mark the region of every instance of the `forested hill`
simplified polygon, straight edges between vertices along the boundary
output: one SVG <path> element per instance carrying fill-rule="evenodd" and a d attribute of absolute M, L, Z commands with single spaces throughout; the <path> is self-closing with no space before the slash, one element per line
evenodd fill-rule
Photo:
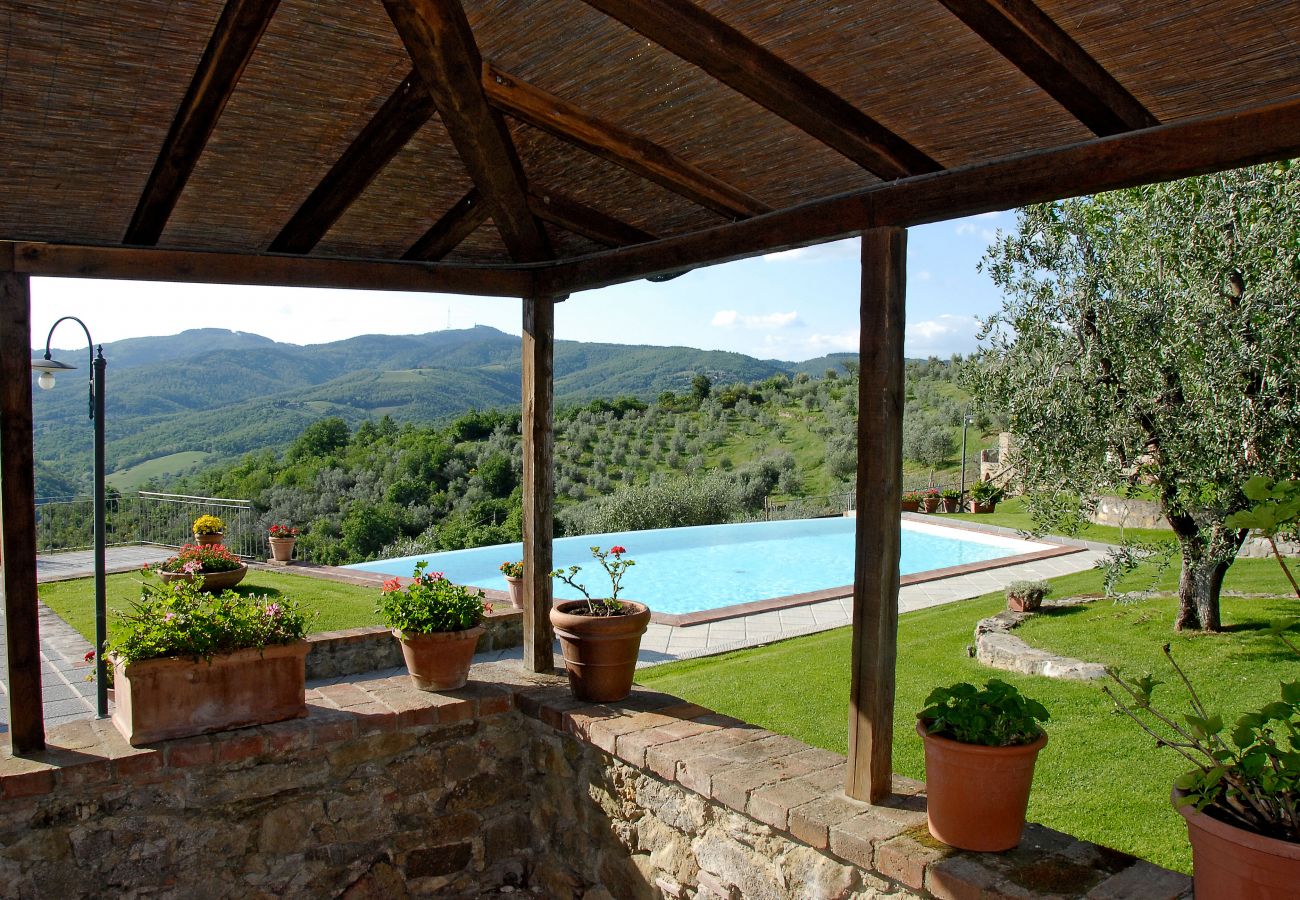
<path fill-rule="evenodd" d="M 442 422 L 467 410 L 512 407 L 519 403 L 520 339 L 483 325 L 470 329 L 401 336 L 367 335 L 331 343 L 303 346 L 281 343 L 250 333 L 207 328 L 173 336 L 137 338 L 107 345 L 107 456 L 110 481 L 125 489 L 258 449 L 283 450 L 310 422 L 336 415 L 352 426 L 387 415 L 400 422 Z M 757 359 L 741 354 L 697 349 L 557 341 L 555 351 L 556 402 L 573 403 L 625 394 L 652 400 L 662 392 L 687 390 L 694 375 L 705 374 L 717 383 L 754 382 L 779 374 L 818 373 L 855 357 L 848 353 L 800 363 Z M 86 417 L 85 369 L 61 377 L 53 391 L 36 392 L 34 407 L 39 496 L 65 494 L 70 485 L 84 487 L 90 472 L 90 431 Z M 64 351 L 58 356 L 82 367 L 81 351 Z"/>

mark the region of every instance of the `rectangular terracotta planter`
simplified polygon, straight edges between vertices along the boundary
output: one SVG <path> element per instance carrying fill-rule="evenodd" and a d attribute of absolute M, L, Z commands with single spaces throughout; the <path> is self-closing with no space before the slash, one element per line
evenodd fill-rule
<path fill-rule="evenodd" d="M 305 658 L 311 647 L 307 640 L 285 645 L 275 645 L 214 656 L 210 661 L 169 658 L 146 660 L 128 665 L 113 657 L 115 708 L 111 719 L 132 746 L 306 716 L 305 691 Z"/>

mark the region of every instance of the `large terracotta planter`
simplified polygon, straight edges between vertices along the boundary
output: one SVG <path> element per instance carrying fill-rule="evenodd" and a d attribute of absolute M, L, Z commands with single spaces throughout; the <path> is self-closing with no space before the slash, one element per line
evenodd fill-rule
<path fill-rule="evenodd" d="M 203 546 L 221 545 L 224 538 L 224 531 L 219 533 L 199 534 L 194 535 L 196 544 Z"/>
<path fill-rule="evenodd" d="M 977 851 L 1003 851 L 1018 846 L 1023 829 L 1036 757 L 1047 741 L 1046 733 L 1030 744 L 1011 747 L 992 747 L 968 744 L 925 733 L 925 723 L 918 721 L 916 728 L 924 740 L 929 832 L 938 840 L 961 849 Z"/>
<path fill-rule="evenodd" d="M 610 702 L 622 699 L 630 693 L 642 636 L 650 621 L 650 610 L 644 604 L 628 601 L 621 601 L 626 612 L 622 615 L 605 617 L 580 615 L 574 611 L 586 607 L 586 601 L 566 601 L 556 604 L 551 610 L 550 619 L 561 645 L 572 692 L 577 699 L 593 702 Z"/>
<path fill-rule="evenodd" d="M 942 512 L 951 514 L 960 512 L 960 499 L 956 498 L 951 499 L 941 498 L 940 503 Z"/>
<path fill-rule="evenodd" d="M 247 572 L 247 566 L 241 564 L 238 569 L 220 572 L 207 573 L 203 574 L 203 592 L 219 592 L 233 587 L 243 580 Z M 193 581 L 195 576 L 180 572 L 157 572 L 163 582 L 181 581 Z"/>
<path fill-rule="evenodd" d="M 940 506 L 940 498 L 936 497 L 922 497 L 919 502 L 919 510 L 924 513 L 936 513 Z"/>
<path fill-rule="evenodd" d="M 985 502 L 971 500 L 969 503 L 970 512 L 976 514 L 990 514 L 995 511 L 996 503 L 991 501 Z"/>
<path fill-rule="evenodd" d="M 919 500 L 914 499 L 910 500 L 905 499 L 901 501 L 901 511 L 906 512 L 917 512 L 919 507 Z"/>
<path fill-rule="evenodd" d="M 522 582 L 522 577 L 504 576 L 507 583 L 509 598 L 513 607 L 522 609 L 523 603 L 522 597 L 523 593 Z"/>
<path fill-rule="evenodd" d="M 461 631 L 424 634 L 407 634 L 394 630 L 393 634 L 401 644 L 403 655 L 414 686 L 421 691 L 454 690 L 466 685 L 473 655 L 479 639 L 486 630 L 481 624 Z"/>
<path fill-rule="evenodd" d="M 284 538 L 268 537 L 268 541 L 272 554 L 273 560 L 277 562 L 286 563 L 291 560 L 293 551 L 296 541 L 295 537 Z"/>
<path fill-rule="evenodd" d="M 305 657 L 311 647 L 306 640 L 284 645 L 275 645 L 214 656 L 210 661 L 173 658 L 153 659 L 127 664 L 113 657 L 115 706 L 111 720 L 132 745 L 268 723 L 306 715 L 305 692 Z"/>
<path fill-rule="evenodd" d="M 1193 852 L 1193 883 L 1196 900 L 1282 900 L 1300 895 L 1300 844 L 1263 836 L 1232 826 L 1190 806 L 1177 806 L 1181 792 L 1175 789 L 1173 795 L 1175 806 L 1186 821 Z"/>

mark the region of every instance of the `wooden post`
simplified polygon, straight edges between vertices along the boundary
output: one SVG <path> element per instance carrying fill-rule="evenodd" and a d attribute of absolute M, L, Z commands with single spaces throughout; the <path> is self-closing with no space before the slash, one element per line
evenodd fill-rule
<path fill-rule="evenodd" d="M 862 234 L 861 350 L 859 380 L 856 552 L 853 610 L 852 668 L 849 732 L 849 758 L 846 793 L 856 799 L 879 802 L 891 792 L 892 750 L 899 578 L 902 441 L 906 247 L 906 230 L 898 227 L 875 227 Z"/>
<path fill-rule="evenodd" d="M 14 754 L 31 753 L 45 749 L 36 578 L 36 538 L 31 375 L 30 277 L 12 271 L 12 259 L 0 259 L 0 547 L 7 635 L 11 741 Z"/>
<path fill-rule="evenodd" d="M 524 578 L 523 583 L 523 651 L 525 668 L 534 672 L 550 672 L 554 669 L 553 648 L 554 636 L 549 617 L 553 595 L 551 580 L 554 488 L 553 451 L 553 360 L 555 296 L 526 297 L 523 303 L 522 375 L 523 529 Z"/>

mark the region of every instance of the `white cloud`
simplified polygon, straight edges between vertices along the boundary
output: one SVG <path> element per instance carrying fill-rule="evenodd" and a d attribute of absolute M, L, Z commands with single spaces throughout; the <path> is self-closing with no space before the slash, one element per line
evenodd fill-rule
<path fill-rule="evenodd" d="M 743 315 L 735 310 L 720 310 L 714 314 L 711 322 L 712 326 L 728 328 L 738 326 L 749 329 L 776 329 L 789 327 L 798 323 L 798 311 L 781 312 L 753 315 Z"/>
<path fill-rule="evenodd" d="M 860 255 L 860 239 L 853 238 L 807 247 L 797 248 L 764 255 L 762 259 L 766 262 L 800 262 L 811 263 L 852 259 L 858 259 Z"/>
<path fill-rule="evenodd" d="M 905 338 L 905 352 L 908 357 L 948 356 L 955 352 L 965 354 L 975 351 L 977 344 L 975 337 L 979 329 L 979 322 L 975 317 L 949 314 L 942 314 L 934 318 L 913 323 L 907 326 Z"/>
<path fill-rule="evenodd" d="M 821 354 L 850 351 L 855 352 L 860 349 L 860 333 L 857 329 L 836 333 L 811 335 L 806 342 L 807 348 L 817 354 Z"/>
<path fill-rule="evenodd" d="M 921 281 L 929 281 L 933 278 L 931 272 L 924 270 L 920 270 L 916 272 L 916 277 Z"/>

